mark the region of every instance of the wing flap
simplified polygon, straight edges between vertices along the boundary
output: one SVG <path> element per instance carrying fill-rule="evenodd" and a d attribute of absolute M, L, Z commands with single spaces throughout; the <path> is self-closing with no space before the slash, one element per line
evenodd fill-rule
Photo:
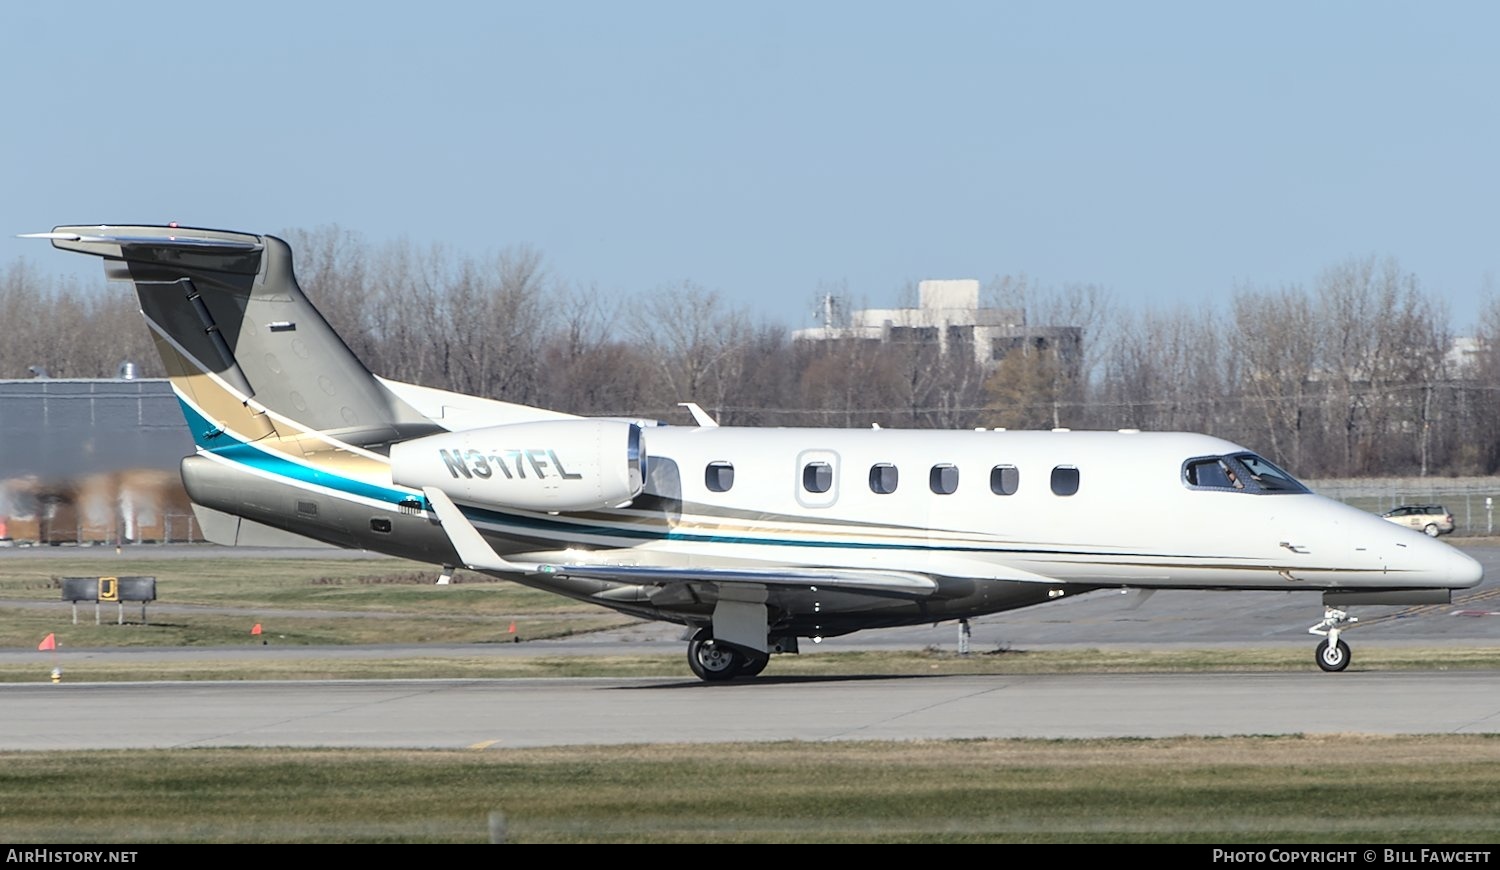
<path fill-rule="evenodd" d="M 645 566 L 544 564 L 537 567 L 541 573 L 642 584 L 705 583 L 764 586 L 819 586 L 852 591 L 867 591 L 923 597 L 932 594 L 939 586 L 933 578 L 917 573 L 847 569 L 782 567 L 760 569 L 695 567 L 691 568 Z"/>

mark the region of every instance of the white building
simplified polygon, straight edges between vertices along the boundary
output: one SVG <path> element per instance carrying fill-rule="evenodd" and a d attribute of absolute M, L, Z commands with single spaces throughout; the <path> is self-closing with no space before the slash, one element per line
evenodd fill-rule
<path fill-rule="evenodd" d="M 1474 377 L 1484 348 L 1477 337 L 1454 337 L 1445 358 L 1445 363 L 1450 376 L 1462 379 Z"/>
<path fill-rule="evenodd" d="M 1013 350 L 1029 345 L 1040 350 L 1054 349 L 1062 360 L 1076 367 L 1081 357 L 1082 330 L 1077 327 L 1041 327 L 1027 325 L 1022 310 L 980 307 L 980 282 L 973 279 L 921 280 L 918 308 L 864 309 L 851 312 L 847 323 L 838 323 L 832 311 L 825 307 L 824 326 L 794 331 L 793 340 L 810 341 L 864 340 L 885 343 L 909 343 L 936 344 L 943 353 L 965 351 L 980 367 L 991 368 Z"/>

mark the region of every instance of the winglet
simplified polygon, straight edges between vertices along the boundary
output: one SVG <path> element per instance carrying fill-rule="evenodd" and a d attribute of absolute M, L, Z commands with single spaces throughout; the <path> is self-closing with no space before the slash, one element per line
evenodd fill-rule
<path fill-rule="evenodd" d="M 475 570 L 489 570 L 530 573 L 535 570 L 535 566 L 525 566 L 510 562 L 498 555 L 446 493 L 436 487 L 423 487 L 422 489 L 464 565 Z"/>

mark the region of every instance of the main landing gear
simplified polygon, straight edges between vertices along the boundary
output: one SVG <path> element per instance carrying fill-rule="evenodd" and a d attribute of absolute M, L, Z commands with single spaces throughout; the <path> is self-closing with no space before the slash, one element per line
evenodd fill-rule
<path fill-rule="evenodd" d="M 740 677 L 752 677 L 761 673 L 769 662 L 769 654 L 757 652 L 714 640 L 710 629 L 702 628 L 694 636 L 688 645 L 688 660 L 691 670 L 701 679 L 712 682 L 724 681 Z"/>
<path fill-rule="evenodd" d="M 1338 637 L 1344 626 L 1358 622 L 1356 618 L 1350 616 L 1344 611 L 1326 606 L 1323 620 L 1309 629 L 1309 633 L 1326 637 L 1316 648 L 1315 659 L 1319 667 L 1326 672 L 1337 672 L 1346 669 L 1351 659 L 1350 647 Z"/>

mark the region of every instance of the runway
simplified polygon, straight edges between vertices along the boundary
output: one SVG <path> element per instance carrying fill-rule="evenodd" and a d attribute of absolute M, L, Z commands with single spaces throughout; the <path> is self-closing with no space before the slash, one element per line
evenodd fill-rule
<path fill-rule="evenodd" d="M 0 750 L 65 750 L 215 747 L 293 747 L 495 749 L 565 745 L 1010 738 L 1135 738 L 1293 734 L 1471 734 L 1500 732 L 1500 674 L 1487 672 L 1308 674 L 957 676 L 863 679 L 765 679 L 725 685 L 670 679 L 543 679 L 31 685 L 0 686 Z"/>
<path fill-rule="evenodd" d="M 1354 649 L 1354 666 L 1343 674 L 1323 674 L 1311 663 L 1315 639 L 1305 631 L 1322 613 L 1316 594 L 1164 592 L 1148 597 L 1101 592 L 973 621 L 968 640 L 973 650 L 1181 645 L 1204 649 L 1293 644 L 1307 648 L 1308 673 L 862 677 L 776 677 L 774 664 L 758 679 L 710 685 L 688 675 L 685 659 L 682 678 L 407 680 L 317 682 L 41 683 L 0 685 L 0 750 L 190 747 L 500 748 L 678 742 L 802 741 L 1211 736 L 1336 733 L 1447 734 L 1500 732 L 1500 671 L 1360 672 L 1360 648 L 1375 645 L 1500 646 L 1500 548 L 1472 548 L 1491 578 L 1442 607 L 1359 609 L 1362 623 L 1344 635 Z M 265 646 L 227 648 L 71 650 L 57 654 L 64 668 L 91 657 L 191 658 L 593 655 L 623 652 L 685 653 L 679 626 L 645 623 L 597 635 L 513 644 L 313 648 Z M 804 646 L 803 655 L 859 649 L 954 649 L 962 640 L 958 624 L 868 631 Z M 3 650 L 0 661 L 39 661 L 35 650 Z"/>

